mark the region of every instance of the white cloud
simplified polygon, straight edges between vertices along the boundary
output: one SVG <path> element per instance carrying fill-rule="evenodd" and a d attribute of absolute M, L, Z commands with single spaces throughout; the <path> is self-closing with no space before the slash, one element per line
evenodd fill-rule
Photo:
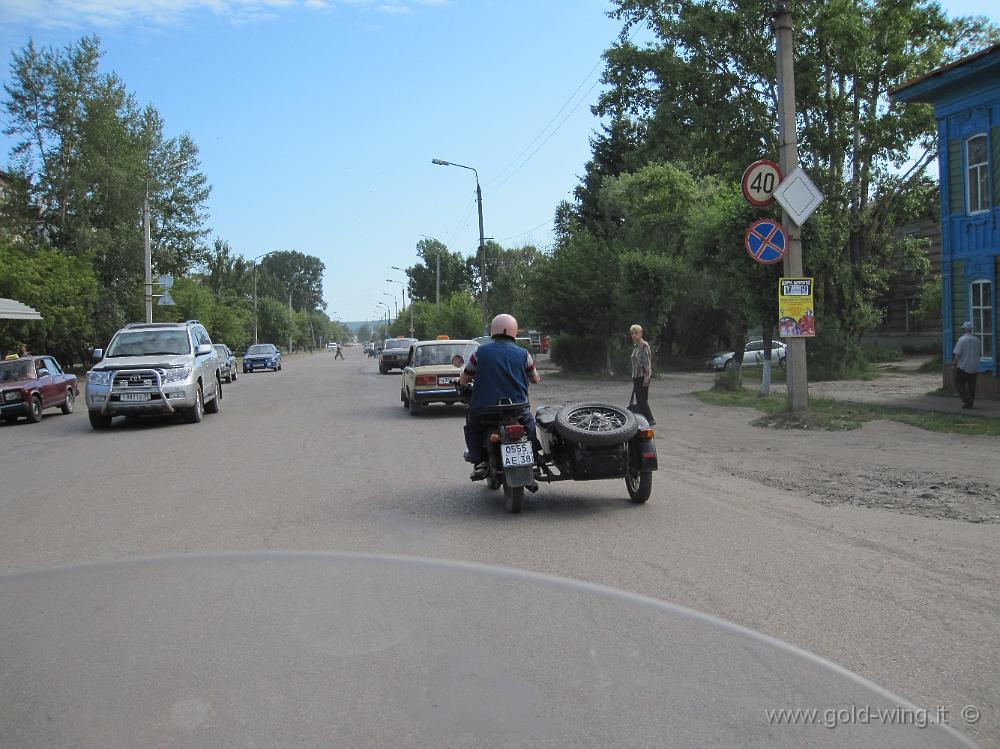
<path fill-rule="evenodd" d="M 393 14 L 409 13 L 414 5 L 444 5 L 448 0 L 316 0 L 0 0 L 0 25 L 15 27 L 67 28 L 85 26 L 103 28 L 121 26 L 134 23 L 148 23 L 158 25 L 170 25 L 195 12 L 208 11 L 236 22 L 247 22 L 274 19 L 280 11 L 300 7 L 315 11 L 329 10 L 338 4 Z"/>

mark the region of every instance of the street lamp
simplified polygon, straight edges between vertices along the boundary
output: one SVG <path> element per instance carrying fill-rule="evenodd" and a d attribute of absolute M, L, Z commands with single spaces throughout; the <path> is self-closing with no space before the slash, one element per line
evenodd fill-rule
<path fill-rule="evenodd" d="M 392 283 L 398 283 L 401 287 L 401 293 L 403 301 L 403 309 L 406 310 L 406 286 L 400 281 L 392 279 L 386 279 L 387 282 Z M 410 325 L 409 329 L 410 335 L 412 338 L 414 334 L 414 321 L 412 291 L 410 297 Z M 402 270 L 395 266 L 391 266 L 393 269 Z"/>
<path fill-rule="evenodd" d="M 472 167 L 440 159 L 434 158 L 431 164 L 446 166 L 453 166 L 470 170 L 474 172 L 476 181 L 476 188 L 479 224 L 479 246 L 480 264 L 481 298 L 483 329 L 484 335 L 488 333 L 485 265 L 485 244 L 482 199 L 482 195 L 477 170 Z"/>
<path fill-rule="evenodd" d="M 253 302 L 254 324 L 254 344 L 258 343 L 258 328 L 257 305 L 257 284 L 256 261 L 261 258 L 272 254 L 277 251 L 270 251 L 257 256 L 253 258 Z"/>
<path fill-rule="evenodd" d="M 387 318 L 387 325 L 391 325 L 391 318 L 392 308 L 388 306 L 388 304 L 381 301 L 377 303 L 377 304 L 383 307 L 385 311 Z"/>
<path fill-rule="evenodd" d="M 398 317 L 398 298 L 394 294 L 387 292 L 383 292 L 383 295 L 393 298 L 395 310 L 395 317 L 399 318 Z"/>

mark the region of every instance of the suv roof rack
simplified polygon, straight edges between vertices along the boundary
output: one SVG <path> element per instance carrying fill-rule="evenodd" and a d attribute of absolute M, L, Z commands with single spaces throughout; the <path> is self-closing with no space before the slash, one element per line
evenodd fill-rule
<path fill-rule="evenodd" d="M 158 322 L 154 323 L 136 322 L 126 324 L 125 329 L 144 327 L 145 328 L 174 327 L 185 324 L 184 323 L 170 322 Z"/>

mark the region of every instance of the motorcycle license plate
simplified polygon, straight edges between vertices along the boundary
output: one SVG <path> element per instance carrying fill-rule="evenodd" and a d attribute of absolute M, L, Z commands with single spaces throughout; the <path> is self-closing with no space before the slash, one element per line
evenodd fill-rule
<path fill-rule="evenodd" d="M 509 467 L 529 465 L 533 465 L 534 459 L 530 442 L 526 441 L 501 445 L 503 464 L 504 467 Z"/>
<path fill-rule="evenodd" d="M 146 393 L 126 393 L 121 395 L 121 401 L 141 402 L 150 400 L 150 394 Z"/>

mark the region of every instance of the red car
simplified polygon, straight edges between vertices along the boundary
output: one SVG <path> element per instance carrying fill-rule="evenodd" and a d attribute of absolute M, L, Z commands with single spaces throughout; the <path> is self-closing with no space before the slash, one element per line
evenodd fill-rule
<path fill-rule="evenodd" d="M 0 413 L 6 422 L 13 422 L 24 415 L 30 423 L 41 421 L 43 410 L 50 408 L 59 407 L 65 415 L 72 413 L 78 392 L 77 377 L 71 374 L 65 374 L 53 357 L 32 355 L 0 362 Z"/>

